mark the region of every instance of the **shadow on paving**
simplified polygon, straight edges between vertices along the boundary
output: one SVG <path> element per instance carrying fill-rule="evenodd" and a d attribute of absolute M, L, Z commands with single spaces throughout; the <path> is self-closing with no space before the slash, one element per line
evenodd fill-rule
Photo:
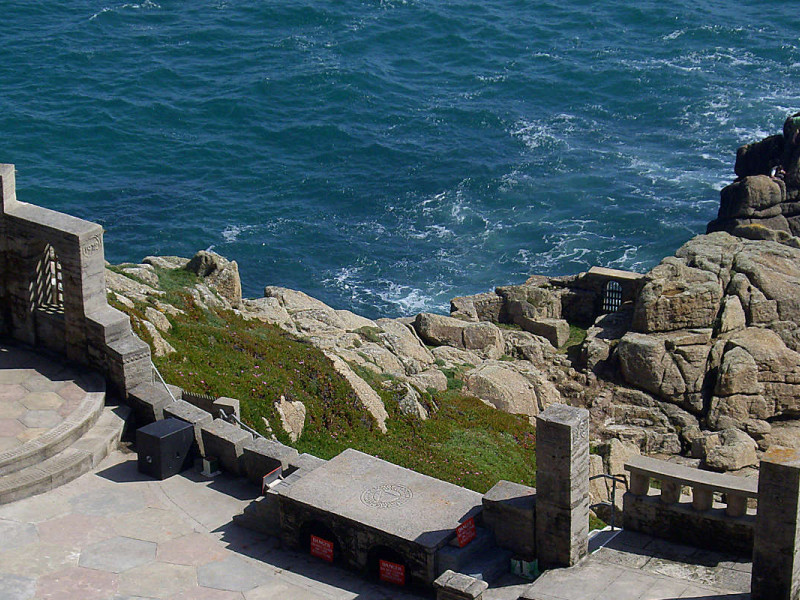
<path fill-rule="evenodd" d="M 323 561 L 306 554 L 283 549 L 277 537 L 253 531 L 230 520 L 215 528 L 211 529 L 211 533 L 216 534 L 224 547 L 234 553 L 261 562 L 264 566 L 288 572 L 311 580 L 316 584 L 332 587 L 331 593 L 334 597 L 336 589 L 353 595 L 357 599 L 367 600 L 398 599 L 414 599 L 428 597 L 416 591 L 403 590 L 361 577 L 359 573 Z M 223 474 L 210 479 L 206 477 L 195 468 L 191 467 L 174 476 L 243 502 L 251 501 L 259 498 L 259 489 L 246 479 Z M 138 471 L 135 453 L 127 460 L 97 472 L 100 477 L 122 485 L 133 483 L 149 482 L 160 483 L 155 479 Z"/>
<path fill-rule="evenodd" d="M 221 535 L 220 540 L 224 543 L 227 549 L 282 570 L 296 574 L 326 585 L 355 594 L 355 598 L 375 600 L 377 591 L 384 590 L 386 599 L 405 598 L 426 598 L 419 590 L 405 590 L 367 578 L 364 574 L 343 567 L 337 564 L 331 564 L 307 554 L 281 548 L 281 543 L 277 537 L 253 531 L 230 521 L 212 532 Z M 371 589 L 364 590 L 365 586 Z"/>

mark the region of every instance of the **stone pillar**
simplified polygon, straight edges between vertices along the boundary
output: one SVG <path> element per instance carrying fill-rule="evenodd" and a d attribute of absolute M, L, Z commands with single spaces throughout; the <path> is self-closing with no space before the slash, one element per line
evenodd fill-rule
<path fill-rule="evenodd" d="M 589 512 L 589 440 L 588 429 L 589 415 L 587 410 L 555 403 L 537 417 L 537 449 L 536 549 L 540 566 L 544 568 L 565 567 L 574 565 L 588 552 Z"/>
<path fill-rule="evenodd" d="M 10 164 L 0 164 L 0 335 L 9 335 L 11 321 L 9 304 L 8 279 L 9 268 L 7 261 L 8 245 L 7 240 L 8 236 L 7 225 L 5 215 L 6 209 L 16 204 L 15 179 L 14 166 Z"/>
<path fill-rule="evenodd" d="M 798 529 L 800 516 L 800 450 L 774 447 L 763 456 L 760 467 L 758 490 L 758 507 L 754 535 L 751 593 L 752 600 L 797 600 L 800 596 L 800 553 Z"/>
<path fill-rule="evenodd" d="M 13 164 L 0 164 L 0 211 L 5 213 L 7 209 L 17 205 L 16 191 L 15 186 L 15 170 Z"/>

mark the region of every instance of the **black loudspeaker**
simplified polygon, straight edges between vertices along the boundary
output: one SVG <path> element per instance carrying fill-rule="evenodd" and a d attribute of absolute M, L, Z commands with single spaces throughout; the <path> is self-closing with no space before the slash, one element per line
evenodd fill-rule
<path fill-rule="evenodd" d="M 136 444 L 138 456 L 138 471 L 156 479 L 163 480 L 183 470 L 190 463 L 189 458 L 194 437 L 194 430 L 192 424 L 173 418 L 167 418 L 139 428 L 136 433 Z"/>

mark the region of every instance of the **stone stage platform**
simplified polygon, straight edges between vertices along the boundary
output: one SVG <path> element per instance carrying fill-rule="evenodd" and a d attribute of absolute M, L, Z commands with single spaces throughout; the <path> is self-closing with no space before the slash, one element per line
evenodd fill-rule
<path fill-rule="evenodd" d="M 347 450 L 279 492 L 282 515 L 282 539 L 287 546 L 308 551 L 312 535 L 334 543 L 333 560 L 349 567 L 374 572 L 380 559 L 405 566 L 407 582 L 429 586 L 437 575 L 436 552 L 455 538 L 457 526 L 482 512 L 482 496 L 475 492 L 406 469 L 352 449 Z"/>

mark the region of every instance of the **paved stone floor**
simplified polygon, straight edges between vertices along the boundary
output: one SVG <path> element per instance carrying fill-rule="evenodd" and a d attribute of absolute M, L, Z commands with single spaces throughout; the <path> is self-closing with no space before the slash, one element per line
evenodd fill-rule
<path fill-rule="evenodd" d="M 223 475 L 207 481 L 194 469 L 160 482 L 138 474 L 135 454 L 123 450 L 112 453 L 96 470 L 48 493 L 0 506 L 0 599 L 5 600 L 180 600 L 385 600 L 409 600 L 420 597 L 365 580 L 357 575 L 304 555 L 279 549 L 275 539 L 241 528 L 231 521 L 254 497 L 257 489 L 244 480 Z M 540 600 L 653 600 L 678 598 L 748 600 L 750 565 L 748 560 L 666 543 L 625 531 L 574 568 L 549 571 L 532 585 L 509 575 L 484 593 L 485 600 L 515 600 L 522 597 Z M 0 452 L 10 451 L 55 426 L 75 410 L 90 389 L 97 385 L 94 375 L 78 372 L 26 351 L 0 344 Z"/>
<path fill-rule="evenodd" d="M 16 448 L 57 426 L 80 405 L 88 391 L 96 388 L 95 376 L 52 361 L 40 355 L 12 346 L 0 343 L 0 452 Z"/>
<path fill-rule="evenodd" d="M 254 496 L 255 488 L 245 481 L 221 476 L 209 482 L 193 469 L 161 482 L 139 475 L 134 454 L 115 452 L 94 472 L 44 494 L 0 507 L 0 596 L 5 600 L 134 600 L 162 599 L 177 600 L 301 600 L 415 598 L 306 556 L 279 549 L 274 539 L 241 528 L 230 521 Z"/>
<path fill-rule="evenodd" d="M 666 542 L 633 532 L 622 532 L 575 567 L 551 571 L 539 578 L 522 597 L 532 600 L 659 600 L 684 599 L 745 600 L 749 598 L 751 563 L 749 558 L 708 551 Z"/>
<path fill-rule="evenodd" d="M 329 565 L 308 556 L 280 549 L 275 540 L 240 527 L 231 521 L 253 498 L 256 489 L 244 480 L 223 475 L 208 481 L 193 469 L 161 482 L 138 474 L 134 453 L 113 452 L 96 470 L 58 489 L 0 507 L 0 595 L 5 600 L 146 600 L 150 599 L 189 600 L 380 600 L 387 599 L 408 600 L 419 597 L 365 580 L 355 574 Z M 626 531 L 574 568 L 550 571 L 531 586 L 511 576 L 485 593 L 486 600 L 516 600 L 522 595 L 539 600 L 649 600 L 672 598 L 748 599 L 749 563 L 740 559 L 666 543 Z"/>

